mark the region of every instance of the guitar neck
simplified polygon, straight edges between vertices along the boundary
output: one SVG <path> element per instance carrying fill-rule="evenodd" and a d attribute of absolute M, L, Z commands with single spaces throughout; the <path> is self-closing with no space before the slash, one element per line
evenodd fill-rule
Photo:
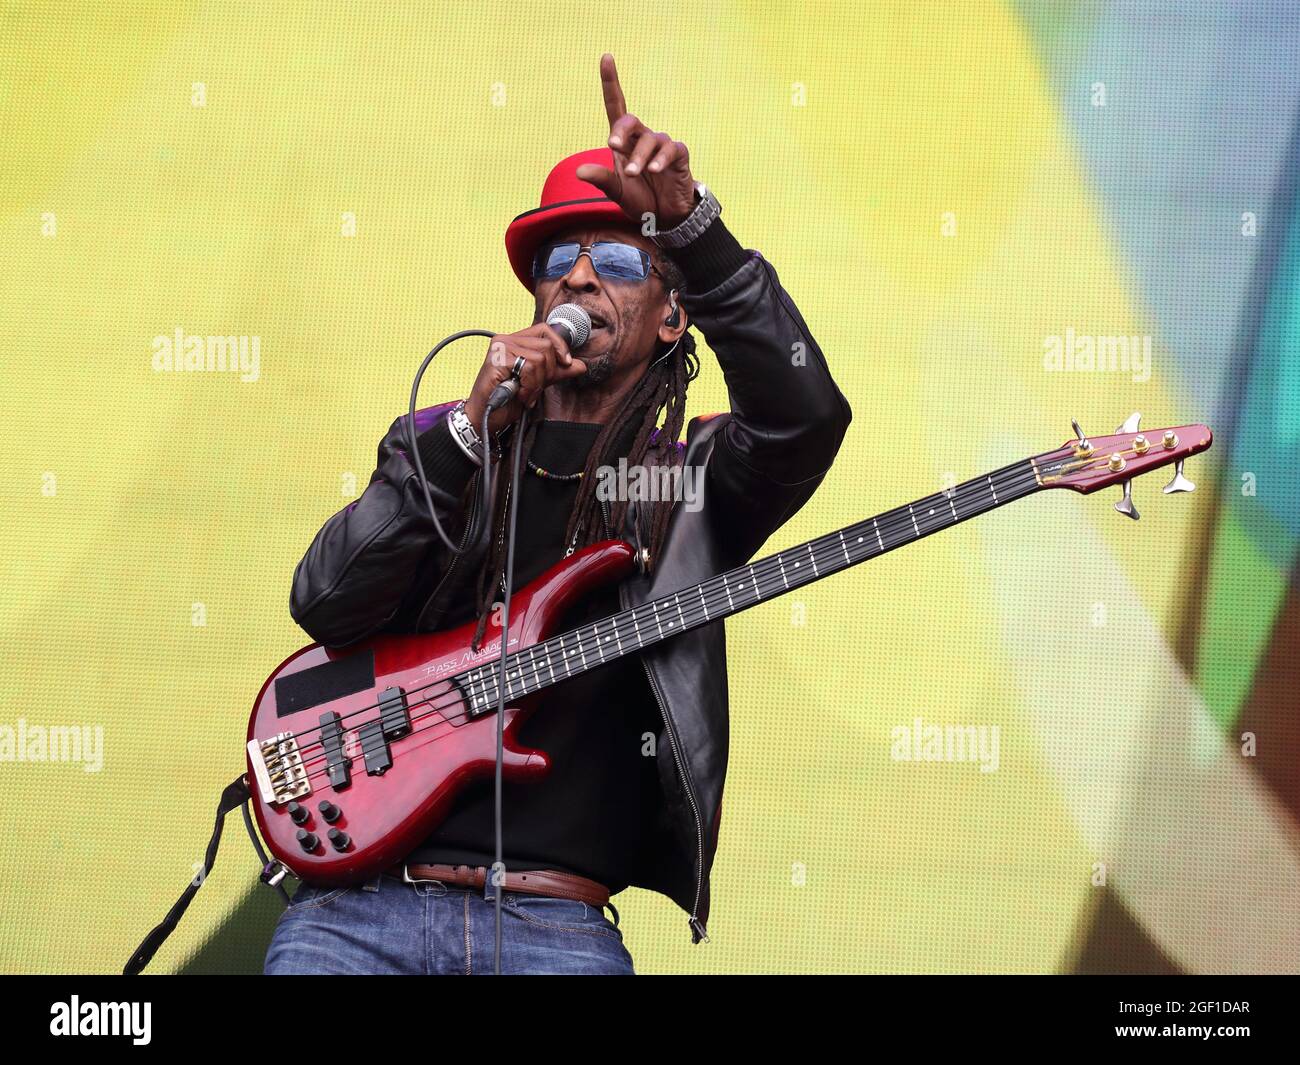
<path fill-rule="evenodd" d="M 665 596 L 543 641 L 507 656 L 507 698 L 522 697 L 694 628 L 717 621 L 1033 493 L 1042 487 L 1034 459 L 1028 459 L 851 525 Z M 494 660 L 455 677 L 467 697 L 470 717 L 495 709 L 498 698 L 500 663 Z"/>

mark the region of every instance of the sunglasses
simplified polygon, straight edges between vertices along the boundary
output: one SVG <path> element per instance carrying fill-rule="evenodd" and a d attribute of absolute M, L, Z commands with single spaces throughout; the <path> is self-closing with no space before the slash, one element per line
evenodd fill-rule
<path fill-rule="evenodd" d="M 545 245 L 535 255 L 533 266 L 533 279 L 555 279 L 567 275 L 582 254 L 588 255 L 597 274 L 604 278 L 618 280 L 645 281 L 652 272 L 659 274 L 646 251 L 635 246 L 619 242 L 603 241 L 584 246 L 575 241 Z"/>

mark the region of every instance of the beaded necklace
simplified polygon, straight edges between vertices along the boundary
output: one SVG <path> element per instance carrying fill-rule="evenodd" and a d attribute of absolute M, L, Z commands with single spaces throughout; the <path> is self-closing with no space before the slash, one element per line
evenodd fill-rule
<path fill-rule="evenodd" d="M 530 459 L 526 459 L 528 469 L 537 476 L 544 479 L 565 482 L 573 482 L 581 479 L 584 471 L 568 474 L 558 474 L 545 469 Z"/>

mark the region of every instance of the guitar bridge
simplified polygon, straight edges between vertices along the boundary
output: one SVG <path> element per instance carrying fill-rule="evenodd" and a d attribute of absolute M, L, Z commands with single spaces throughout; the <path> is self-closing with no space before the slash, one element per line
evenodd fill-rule
<path fill-rule="evenodd" d="M 309 795 L 312 791 L 294 733 L 284 732 L 268 740 L 251 740 L 247 746 L 250 762 L 263 801 L 271 805 L 278 805 Z"/>

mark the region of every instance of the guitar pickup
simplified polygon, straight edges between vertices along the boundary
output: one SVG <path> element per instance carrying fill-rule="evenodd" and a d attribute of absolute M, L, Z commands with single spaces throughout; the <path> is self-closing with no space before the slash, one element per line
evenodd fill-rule
<path fill-rule="evenodd" d="M 392 765 L 391 752 L 380 720 L 373 720 L 358 728 L 358 733 L 368 775 L 383 775 Z"/>
<path fill-rule="evenodd" d="M 350 786 L 350 769 L 351 761 L 343 752 L 343 734 L 340 715 L 335 712 L 321 713 L 319 720 L 321 745 L 326 755 L 326 766 L 331 785 L 337 790 Z"/>
<path fill-rule="evenodd" d="M 390 740 L 399 738 L 411 732 L 411 721 L 405 691 L 399 687 L 388 687 L 379 697 L 380 721 L 384 738 Z"/>

